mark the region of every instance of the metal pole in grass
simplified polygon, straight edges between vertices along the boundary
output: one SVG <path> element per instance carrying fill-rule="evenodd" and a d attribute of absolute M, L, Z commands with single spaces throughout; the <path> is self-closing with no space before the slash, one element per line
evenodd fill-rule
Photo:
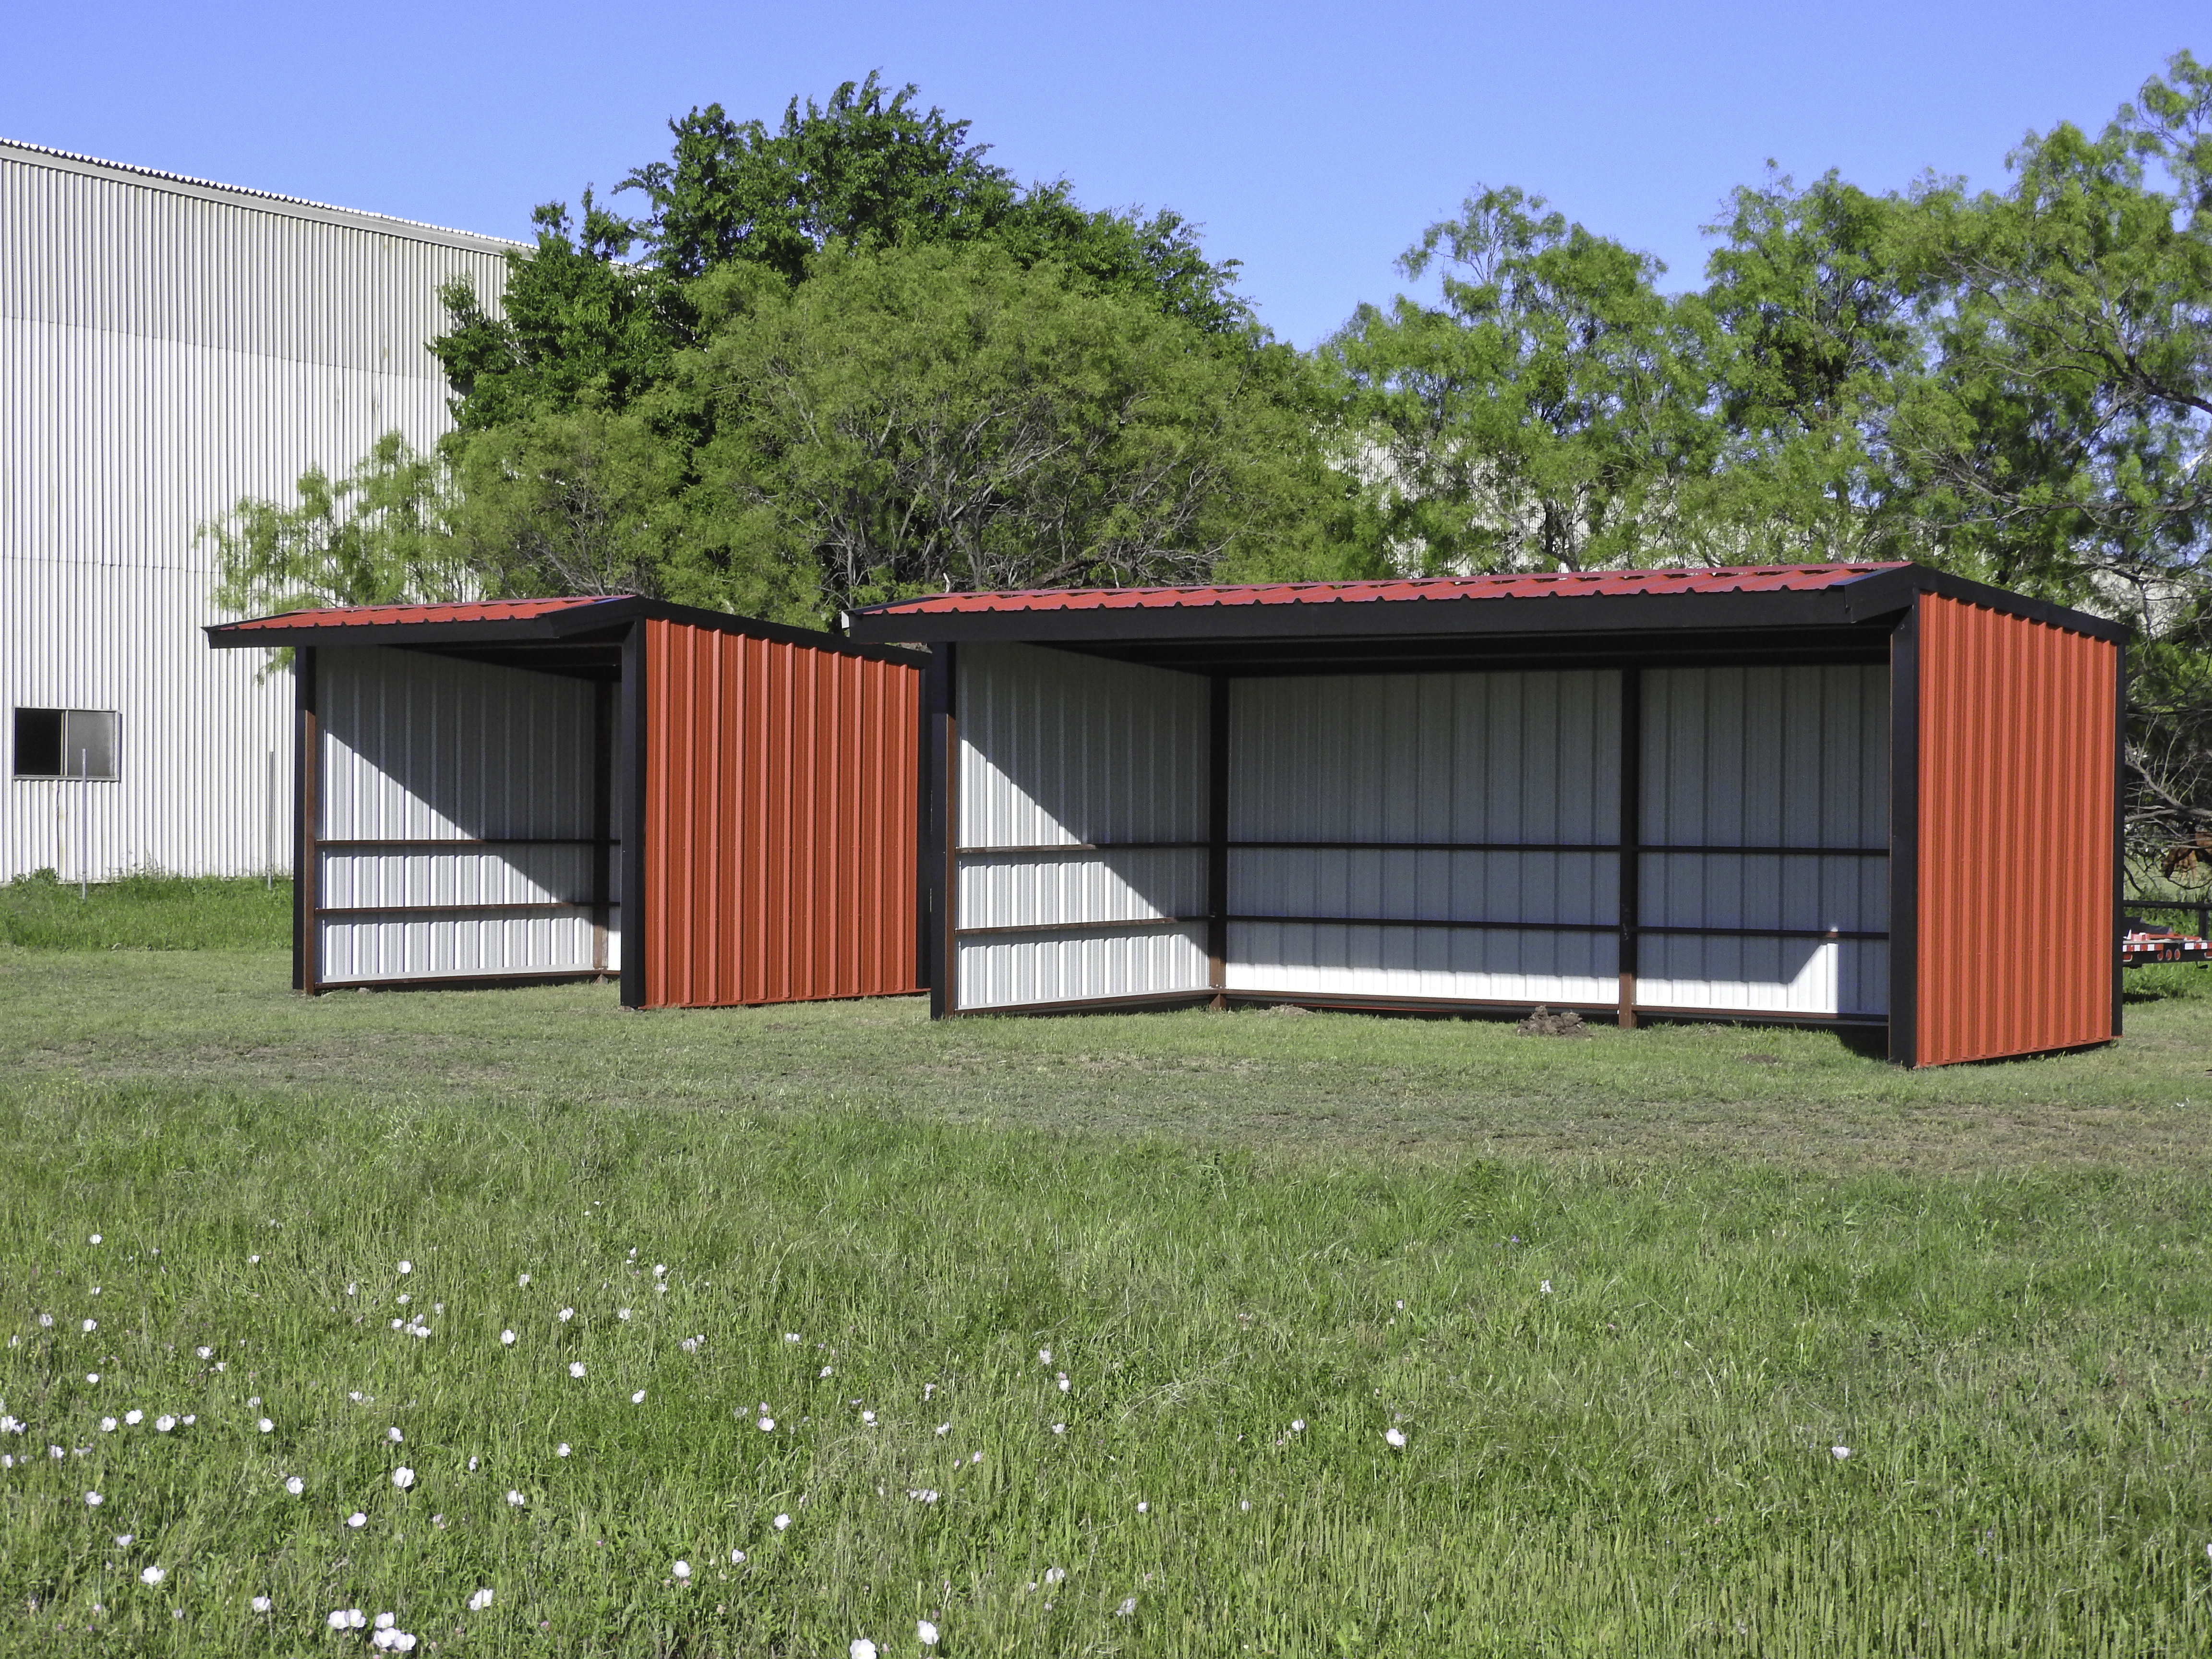
<path fill-rule="evenodd" d="M 86 820 L 88 808 L 88 793 L 89 781 L 88 763 L 88 750 L 80 748 L 80 784 L 77 833 L 79 858 L 81 903 L 88 898 L 88 883 Z"/>

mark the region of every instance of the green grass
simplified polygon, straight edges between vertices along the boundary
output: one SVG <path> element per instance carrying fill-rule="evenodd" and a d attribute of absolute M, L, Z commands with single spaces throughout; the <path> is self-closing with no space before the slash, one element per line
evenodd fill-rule
<path fill-rule="evenodd" d="M 185 878 L 147 872 L 82 889 L 57 881 L 52 871 L 40 871 L 0 886 L 0 944 L 40 951 L 149 951 L 267 950 L 286 947 L 291 931 L 292 885 L 289 880 L 269 883 L 261 878 Z"/>
<path fill-rule="evenodd" d="M 648 1016 L 619 1013 L 611 988 L 292 998 L 278 952 L 0 951 L 0 1402 L 25 1430 L 1 1439 L 0 1647 L 252 1656 L 372 1651 L 324 1625 L 333 1608 L 385 1612 L 440 1654 L 843 1655 L 857 1636 L 908 1656 L 927 1618 L 947 1654 L 2201 1654 L 2212 1649 L 2212 1008 L 2191 980 L 2141 985 L 2126 1042 L 2088 1054 L 1908 1075 L 1818 1033 L 1690 1026 L 1540 1042 L 1492 1024 L 1207 1014 L 927 1024 L 914 1000 Z"/>

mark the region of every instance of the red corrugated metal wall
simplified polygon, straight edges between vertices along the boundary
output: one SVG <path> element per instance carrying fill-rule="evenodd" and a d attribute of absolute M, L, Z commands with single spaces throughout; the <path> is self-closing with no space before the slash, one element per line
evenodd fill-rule
<path fill-rule="evenodd" d="M 2106 1040 L 2118 1035 L 2113 1017 L 2117 645 L 1948 599 L 1923 594 L 1918 620 L 1919 700 L 1917 1063 L 1930 1065 L 2029 1053 Z"/>
<path fill-rule="evenodd" d="M 624 948 L 644 951 L 646 1006 L 720 1006 L 896 994 L 921 989 L 916 975 L 918 671 L 902 665 L 651 619 L 646 623 L 644 927 L 624 929 Z"/>

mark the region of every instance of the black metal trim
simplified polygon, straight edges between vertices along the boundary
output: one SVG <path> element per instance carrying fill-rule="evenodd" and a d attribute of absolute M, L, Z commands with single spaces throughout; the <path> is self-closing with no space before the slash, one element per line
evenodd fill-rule
<path fill-rule="evenodd" d="M 1255 990 L 1231 990 L 1224 1000 L 1230 1008 L 1289 1006 L 1322 1011 L 1449 1018 L 1470 1015 L 1497 1017 L 1527 1012 L 1533 1005 L 1529 1000 L 1368 997 L 1358 995 Z M 1760 1009 L 1686 1007 L 1646 1005 L 1638 1009 L 1642 1018 L 1674 1022 L 1831 1029 L 1875 1028 L 1885 1023 L 1882 1015 L 1811 1014 Z M 988 1006 L 971 1011 L 967 1018 L 1010 1017 L 1038 1018 L 1207 1006 L 1213 1000 L 1210 989 L 1199 988 L 1143 995 Z M 1554 1011 L 1601 1015 L 1613 1011 L 1612 1003 L 1570 1000 L 1546 1004 Z"/>
<path fill-rule="evenodd" d="M 1156 850 L 1206 851 L 1212 843 L 1205 840 L 1178 842 L 1136 842 L 1099 843 L 1065 843 L 997 847 L 962 847 L 953 849 L 955 856 L 1039 856 L 1064 854 Z"/>
<path fill-rule="evenodd" d="M 930 1013 L 933 1018 L 945 1018 L 957 1012 L 956 902 L 957 884 L 956 793 L 957 751 L 956 688 L 957 647 L 945 643 L 933 649 L 924 678 L 927 729 L 922 753 L 929 799 L 923 862 L 928 895 Z"/>
<path fill-rule="evenodd" d="M 593 708 L 592 881 L 594 970 L 602 975 L 606 971 L 610 929 L 614 912 L 613 859 L 615 855 L 614 787 L 615 720 L 617 687 L 605 681 L 595 682 Z"/>
<path fill-rule="evenodd" d="M 527 984 L 592 983 L 604 976 L 589 969 L 577 969 L 524 970 L 510 974 L 484 975 L 422 975 L 404 978 L 347 981 L 326 984 L 321 988 L 325 992 L 362 991 L 442 991 L 475 989 L 501 989 Z"/>
<path fill-rule="evenodd" d="M 1917 601 L 1892 632 L 1889 759 L 1890 831 L 1891 839 L 1889 933 L 1892 939 L 1888 994 L 1888 1057 L 1893 1062 L 1910 1068 L 1918 1064 L 1917 948 L 1919 854 L 1920 642 L 1922 607 Z"/>
<path fill-rule="evenodd" d="M 296 649 L 294 658 L 295 768 L 294 824 L 295 858 L 293 989 L 303 994 L 316 994 L 320 965 L 319 927 L 319 860 L 315 835 L 319 806 L 319 727 L 316 651 L 311 645 Z"/>
<path fill-rule="evenodd" d="M 1165 929 L 1208 923 L 1214 918 L 1204 915 L 1188 916 L 1160 916 L 1107 921 L 1086 921 L 1051 923 L 1015 924 L 954 928 L 954 938 L 963 939 L 974 937 Z M 1223 918 L 1224 921 L 1243 918 Z"/>
<path fill-rule="evenodd" d="M 385 916 L 471 915 L 495 913 L 526 914 L 545 912 L 591 913 L 598 908 L 588 899 L 568 901 L 489 902 L 481 903 L 434 903 L 376 905 L 328 908 L 317 912 L 321 920 L 356 920 Z M 604 970 L 594 968 L 573 970 L 582 974 Z"/>
<path fill-rule="evenodd" d="M 1616 1019 L 1620 1030 L 1635 1030 L 1637 1020 L 1638 930 L 1640 921 L 1641 777 L 1643 750 L 1643 708 L 1641 668 L 1630 665 L 1620 670 L 1617 786 L 1619 815 L 1617 892 L 1619 996 Z"/>
<path fill-rule="evenodd" d="M 1229 895 L 1230 756 L 1232 681 L 1218 674 L 1209 679 L 1208 717 L 1207 940 L 1209 983 L 1218 1006 L 1227 985 Z"/>
<path fill-rule="evenodd" d="M 322 840 L 317 844 L 322 851 L 422 851 L 429 852 L 515 846 L 595 846 L 596 837 L 511 836 L 506 837 L 435 838 L 360 838 Z"/>
<path fill-rule="evenodd" d="M 622 640 L 620 689 L 617 718 L 621 730 L 619 807 L 622 866 L 619 976 L 621 1005 L 632 1009 L 644 1006 L 647 995 L 647 958 L 653 931 L 648 920 L 651 907 L 644 880 L 647 757 L 646 628 L 641 620 L 633 623 Z"/>

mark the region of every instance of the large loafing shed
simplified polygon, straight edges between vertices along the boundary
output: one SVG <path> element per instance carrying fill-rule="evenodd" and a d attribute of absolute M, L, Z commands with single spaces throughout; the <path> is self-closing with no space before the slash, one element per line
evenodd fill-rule
<path fill-rule="evenodd" d="M 631 597 L 343 608 L 300 612 L 210 628 L 216 647 L 293 648 L 297 738 L 295 985 L 302 991 L 618 975 L 629 1006 L 720 1006 L 909 993 L 922 988 L 915 920 L 921 653 L 852 644 L 826 635 Z"/>
<path fill-rule="evenodd" d="M 1237 1000 L 1406 1010 L 1567 1007 L 1618 1018 L 1747 1018 L 1885 1026 L 1893 1058 L 1923 1066 L 2095 1044 L 2118 1035 L 2118 779 L 2124 631 L 2111 623 L 1905 563 L 1647 570 L 1344 583 L 939 595 L 864 610 L 847 619 L 853 638 L 930 643 L 927 881 L 933 1006 L 939 1014 Z"/>

